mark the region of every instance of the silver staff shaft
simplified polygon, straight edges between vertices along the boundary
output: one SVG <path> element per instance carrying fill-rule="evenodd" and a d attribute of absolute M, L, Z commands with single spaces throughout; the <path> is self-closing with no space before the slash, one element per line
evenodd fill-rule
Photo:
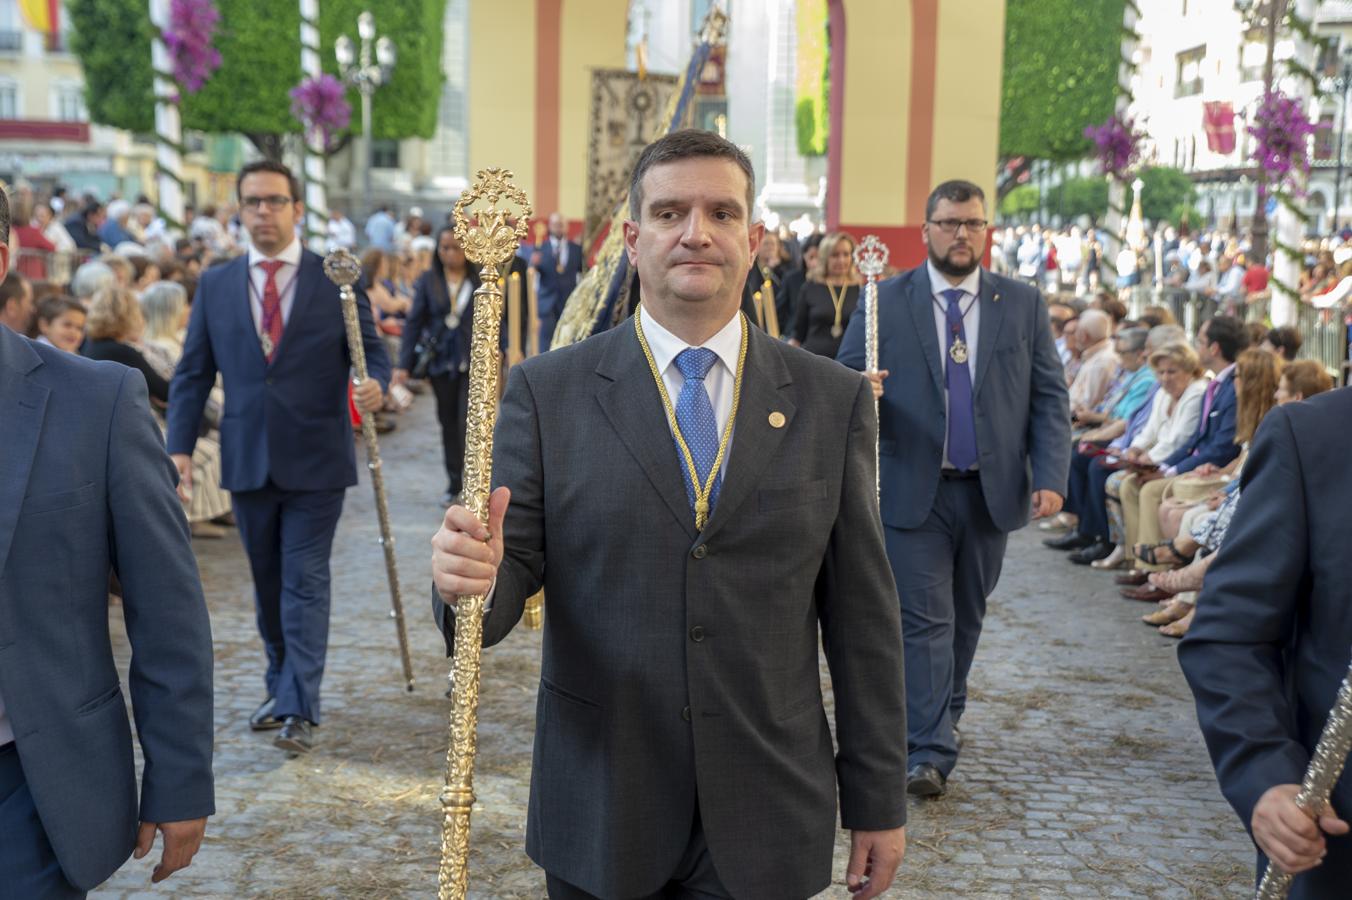
<path fill-rule="evenodd" d="M 1298 806 L 1313 818 L 1322 814 L 1327 807 L 1333 789 L 1340 776 L 1352 747 L 1352 664 L 1340 687 L 1295 801 Z M 1257 892 L 1257 900 L 1278 900 L 1287 896 L 1295 876 L 1279 870 L 1270 860 Z"/>
<path fill-rule="evenodd" d="M 375 413 L 362 413 L 362 432 L 367 452 L 367 464 L 375 495 L 382 546 L 406 689 L 411 692 L 414 688 L 414 677 L 412 669 L 393 537 L 391 527 L 375 422 Z M 354 384 L 366 382 L 368 374 L 355 293 L 350 284 L 341 284 L 340 292 L 350 357 L 355 375 Z"/>

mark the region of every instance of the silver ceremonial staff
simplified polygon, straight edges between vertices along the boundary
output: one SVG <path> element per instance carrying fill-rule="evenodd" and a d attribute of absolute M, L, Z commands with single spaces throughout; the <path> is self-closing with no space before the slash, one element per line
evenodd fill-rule
<path fill-rule="evenodd" d="M 362 432 L 367 452 L 367 467 L 370 472 L 377 505 L 381 543 L 383 548 L 406 690 L 413 691 L 414 685 L 401 592 L 377 438 L 374 413 L 362 413 Z M 352 253 L 340 248 L 328 254 L 323 265 L 326 276 L 339 286 L 349 352 L 354 373 L 354 385 L 367 380 L 368 374 L 355 293 L 352 286 L 361 277 L 361 263 Z"/>
<path fill-rule="evenodd" d="M 1352 747 L 1352 664 L 1340 687 L 1295 801 L 1298 806 L 1313 818 L 1321 814 L 1327 806 L 1333 789 L 1340 776 Z M 1295 876 L 1282 871 L 1270 860 L 1257 892 L 1257 900 L 1278 900 L 1287 896 Z"/>
<path fill-rule="evenodd" d="M 865 315 L 865 370 L 869 375 L 878 372 L 878 302 L 877 279 L 885 272 L 889 254 L 888 249 L 876 235 L 871 234 L 864 237 L 855 249 L 854 258 L 857 269 L 866 279 L 861 298 Z M 875 442 L 875 475 L 880 493 L 880 477 L 877 473 L 879 463 L 878 446 Z M 878 411 L 878 403 L 875 398 L 875 417 Z"/>

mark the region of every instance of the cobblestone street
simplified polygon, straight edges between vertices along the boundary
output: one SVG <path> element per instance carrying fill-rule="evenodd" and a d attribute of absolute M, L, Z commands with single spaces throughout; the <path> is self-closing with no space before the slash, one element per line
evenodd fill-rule
<path fill-rule="evenodd" d="M 912 805 L 907 856 L 894 897 L 1240 897 L 1251 888 L 1252 848 L 1215 784 L 1171 642 L 1138 622 L 1148 605 L 1119 599 L 1108 576 L 1073 566 L 1039 544 L 1040 531 L 1014 534 L 1000 587 L 992 599 L 963 724 L 966 746 L 946 799 Z M 148 878 L 159 853 L 127 864 L 94 898 L 168 897 L 382 898 L 435 896 L 446 738 L 445 660 L 442 639 L 430 620 L 428 541 L 442 514 L 436 498 L 445 487 L 431 396 L 424 394 L 382 443 L 417 682 L 416 693 L 404 693 L 369 481 L 350 491 L 335 546 L 332 627 L 317 750 L 292 761 L 271 746 L 271 734 L 250 734 L 246 719 L 263 697 L 263 655 L 254 624 L 250 580 L 237 535 L 196 544 L 211 614 L 216 654 L 216 812 L 194 866 L 153 889 Z M 471 863 L 472 895 L 483 898 L 541 898 L 544 879 L 523 852 L 540 635 L 521 628 L 485 655 Z M 842 897 L 847 838 L 840 835 L 831 897 Z M 128 654 L 119 606 L 112 607 L 114 633 L 124 671 Z"/>

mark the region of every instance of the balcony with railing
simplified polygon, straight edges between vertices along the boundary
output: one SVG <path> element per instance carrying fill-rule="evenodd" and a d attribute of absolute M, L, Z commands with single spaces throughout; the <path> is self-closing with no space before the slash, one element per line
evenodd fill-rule
<path fill-rule="evenodd" d="M 14 29 L 0 29 L 0 52 L 8 52 L 12 53 L 21 51 L 23 48 L 24 34 L 22 30 Z"/>

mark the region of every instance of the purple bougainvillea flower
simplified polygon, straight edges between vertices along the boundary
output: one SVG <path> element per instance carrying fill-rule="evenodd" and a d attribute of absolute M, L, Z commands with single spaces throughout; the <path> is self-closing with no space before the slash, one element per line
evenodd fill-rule
<path fill-rule="evenodd" d="M 221 64 L 221 54 L 212 44 L 213 35 L 221 17 L 212 0 L 171 0 L 169 26 L 163 31 L 163 40 L 171 58 L 174 77 L 188 94 L 196 93 Z"/>
<path fill-rule="evenodd" d="M 1264 96 L 1253 116 L 1249 131 L 1255 142 L 1253 156 L 1268 180 L 1294 191 L 1299 187 L 1295 176 L 1308 170 L 1307 141 L 1317 130 L 1306 114 L 1301 101 L 1274 90 Z"/>
<path fill-rule="evenodd" d="M 1114 113 L 1103 125 L 1086 127 L 1083 134 L 1095 143 L 1096 149 L 1095 153 L 1105 174 L 1121 181 L 1139 161 L 1141 144 L 1145 134 L 1138 130 L 1130 117 L 1120 117 Z"/>
<path fill-rule="evenodd" d="M 348 126 L 351 116 L 351 107 L 347 100 L 344 85 L 331 74 L 323 74 L 317 77 L 304 79 L 288 93 L 292 99 L 291 114 L 304 125 L 307 133 L 316 133 L 319 137 L 319 144 L 326 148 L 330 145 L 332 135 Z"/>

